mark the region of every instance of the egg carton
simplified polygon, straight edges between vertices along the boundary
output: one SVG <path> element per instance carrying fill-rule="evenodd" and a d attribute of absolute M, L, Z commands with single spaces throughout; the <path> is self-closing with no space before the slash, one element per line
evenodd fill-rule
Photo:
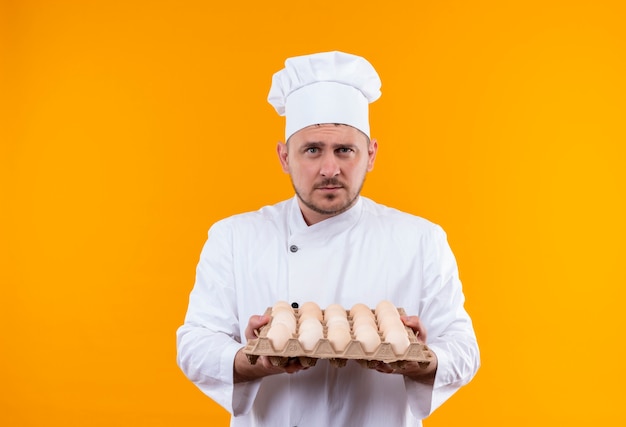
<path fill-rule="evenodd" d="M 244 349 L 244 353 L 251 364 L 256 364 L 259 356 L 268 356 L 273 366 L 285 366 L 294 358 L 299 359 L 300 364 L 305 367 L 314 366 L 318 359 L 328 359 L 331 365 L 337 367 L 344 367 L 348 360 L 354 360 L 363 365 L 371 368 L 382 362 L 389 364 L 393 369 L 401 369 L 408 362 L 416 362 L 423 368 L 427 367 L 434 359 L 434 355 L 426 344 L 418 342 L 415 332 L 410 327 L 405 327 L 409 340 L 409 346 L 403 354 L 396 354 L 389 342 L 385 342 L 381 336 L 381 343 L 374 351 L 366 352 L 361 342 L 353 338 L 342 352 L 336 352 L 327 338 L 320 339 L 312 350 L 308 351 L 303 348 L 296 335 L 289 339 L 282 350 L 275 350 L 271 341 L 266 335 L 271 325 L 271 321 L 261 328 L 256 339 L 249 340 Z M 404 308 L 398 308 L 399 315 L 405 315 Z M 347 310 L 348 321 L 352 326 L 352 317 Z M 272 308 L 266 310 L 265 315 L 271 316 Z M 294 314 L 299 318 L 299 309 L 294 309 Z M 323 321 L 325 338 L 327 329 Z"/>

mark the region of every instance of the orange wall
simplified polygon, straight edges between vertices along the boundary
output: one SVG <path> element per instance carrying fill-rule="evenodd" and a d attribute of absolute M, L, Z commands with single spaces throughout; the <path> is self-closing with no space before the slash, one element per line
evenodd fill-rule
<path fill-rule="evenodd" d="M 445 227 L 457 256 L 484 363 L 476 379 L 427 420 L 426 426 L 625 426 L 622 385 L 626 380 L 623 324 L 626 160 L 626 11 L 622 1 L 503 1 L 303 2 L 119 1 L 5 1 L 0 2 L 0 385 L 0 425 L 13 426 L 142 426 L 227 425 L 227 415 L 186 380 L 175 364 L 175 328 L 182 322 L 198 256 L 209 226 L 219 218 L 290 197 L 292 189 L 275 156 L 275 145 L 283 133 L 283 123 L 265 100 L 272 75 L 288 56 L 337 49 L 364 55 L 377 67 L 383 82 L 383 97 L 372 106 L 372 128 L 380 148 L 375 170 L 369 176 L 363 193 L 377 200 L 429 218 Z"/>

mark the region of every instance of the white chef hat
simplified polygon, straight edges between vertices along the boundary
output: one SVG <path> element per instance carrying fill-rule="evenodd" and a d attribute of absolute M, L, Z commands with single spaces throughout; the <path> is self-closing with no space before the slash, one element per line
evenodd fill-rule
<path fill-rule="evenodd" d="M 285 141 L 297 131 L 312 124 L 339 123 L 353 126 L 369 136 L 368 104 L 380 98 L 381 81 L 373 66 L 365 59 L 355 55 L 334 51 L 288 58 L 285 62 L 285 68 L 274 74 L 267 101 L 275 108 L 279 115 L 286 117 Z"/>

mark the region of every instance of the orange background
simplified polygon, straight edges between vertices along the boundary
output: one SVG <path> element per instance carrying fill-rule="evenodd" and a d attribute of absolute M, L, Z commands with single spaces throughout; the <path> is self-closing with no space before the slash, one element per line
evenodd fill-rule
<path fill-rule="evenodd" d="M 622 1 L 517 1 L 289 2 L 4 0 L 0 2 L 0 385 L 0 424 L 8 426 L 140 426 L 227 425 L 227 414 L 184 378 L 175 363 L 175 331 L 183 319 L 199 253 L 210 225 L 219 218 L 291 197 L 291 187 L 276 158 L 275 144 L 283 136 L 283 122 L 265 101 L 271 77 L 288 56 L 337 49 L 363 55 L 375 65 L 383 81 L 383 97 L 372 106 L 372 131 L 380 146 L 376 167 L 369 176 L 363 193 L 379 201 L 425 217 L 444 226 L 456 255 L 482 353 L 483 365 L 476 378 L 426 421 L 425 426 L 626 426 L 623 385 L 626 380 L 624 340 L 626 136 L 626 11 Z"/>

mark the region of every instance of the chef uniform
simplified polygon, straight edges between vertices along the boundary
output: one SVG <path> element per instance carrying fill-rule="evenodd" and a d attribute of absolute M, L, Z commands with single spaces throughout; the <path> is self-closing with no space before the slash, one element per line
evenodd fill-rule
<path fill-rule="evenodd" d="M 362 196 L 347 211 L 310 226 L 304 221 L 296 196 L 289 200 L 251 212 L 233 216 L 213 224 L 201 255 L 185 321 L 177 332 L 178 362 L 184 373 L 206 394 L 232 414 L 231 426 L 422 426 L 421 421 L 475 375 L 479 365 L 479 353 L 471 320 L 464 308 L 464 298 L 455 260 L 442 229 L 429 221 L 376 203 Z M 323 308 L 336 302 L 347 309 L 360 302 L 374 308 L 381 300 L 388 300 L 412 315 L 419 316 L 428 333 L 428 346 L 437 355 L 438 365 L 434 385 L 427 385 L 396 374 L 385 374 L 350 361 L 338 369 L 322 359 L 313 367 L 293 374 L 279 374 L 248 382 L 233 384 L 233 366 L 235 355 L 245 344 L 245 330 L 250 316 L 263 313 L 280 299 L 298 305 L 311 300 Z M 337 51 L 288 59 L 285 68 L 275 75 L 269 99 L 280 114 L 287 114 L 286 138 L 303 127 L 317 123 L 342 123 L 355 126 L 369 136 L 367 104 L 379 96 L 380 81 L 372 66 L 362 58 Z"/>

